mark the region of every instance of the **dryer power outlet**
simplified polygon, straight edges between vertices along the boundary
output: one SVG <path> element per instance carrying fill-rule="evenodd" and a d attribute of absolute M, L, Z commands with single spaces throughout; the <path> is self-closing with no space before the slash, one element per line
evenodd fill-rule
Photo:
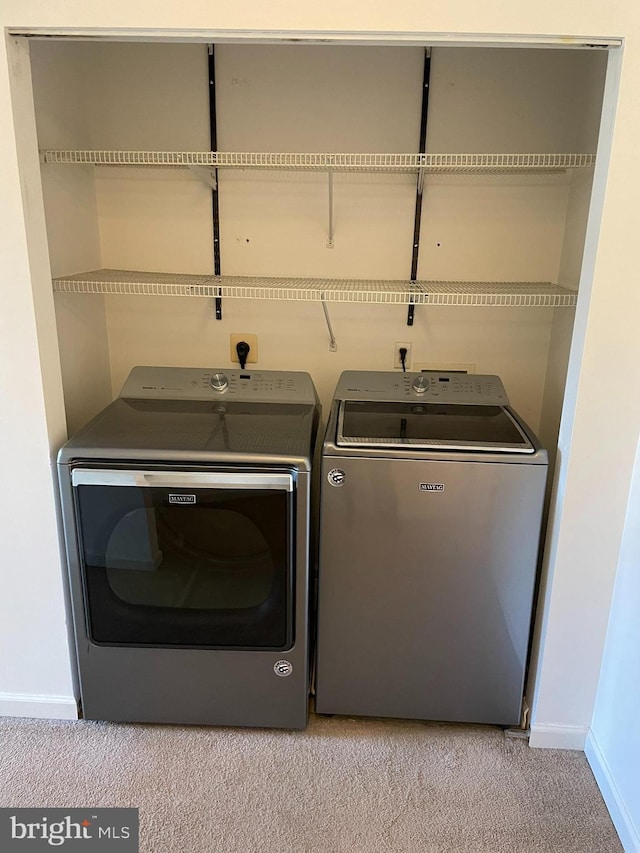
<path fill-rule="evenodd" d="M 232 363 L 238 364 L 239 360 L 236 345 L 240 342 L 246 342 L 250 348 L 247 359 L 247 364 L 258 362 L 258 337 L 256 334 L 242 333 L 231 333 L 230 338 L 230 359 Z"/>

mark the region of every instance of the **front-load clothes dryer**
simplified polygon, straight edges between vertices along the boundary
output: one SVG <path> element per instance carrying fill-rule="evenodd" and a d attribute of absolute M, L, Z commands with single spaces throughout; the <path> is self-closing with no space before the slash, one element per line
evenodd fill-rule
<path fill-rule="evenodd" d="M 532 432 L 511 408 L 499 377 L 450 373 L 407 373 L 345 372 L 338 382 L 322 449 L 316 709 L 319 713 L 423 719 L 511 725 L 520 723 L 547 468 L 547 455 Z"/>
<path fill-rule="evenodd" d="M 319 407 L 312 380 L 307 373 L 138 367 L 131 372 L 119 397 L 60 449 L 58 462 L 83 717 L 90 719 L 297 728 L 306 726 L 309 691 L 309 646 L 310 478 Z"/>

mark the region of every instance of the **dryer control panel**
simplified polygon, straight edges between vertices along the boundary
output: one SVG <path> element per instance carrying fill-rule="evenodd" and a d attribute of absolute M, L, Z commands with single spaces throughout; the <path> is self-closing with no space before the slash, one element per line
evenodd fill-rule
<path fill-rule="evenodd" d="M 450 372 L 403 373 L 379 371 L 345 371 L 341 376 L 334 395 L 335 399 L 357 401 L 385 401 L 392 402 L 412 400 L 419 400 L 426 402 L 474 405 L 489 405 L 506 406 L 510 402 L 500 378 L 495 375 L 465 374 Z"/>
<path fill-rule="evenodd" d="M 308 373 L 295 371 L 228 370 L 223 368 L 194 368 L 139 366 L 132 369 L 119 395 L 123 398 L 138 399 L 161 399 L 210 400 L 229 398 L 240 401 L 315 404 L 317 400 L 312 380 Z"/>

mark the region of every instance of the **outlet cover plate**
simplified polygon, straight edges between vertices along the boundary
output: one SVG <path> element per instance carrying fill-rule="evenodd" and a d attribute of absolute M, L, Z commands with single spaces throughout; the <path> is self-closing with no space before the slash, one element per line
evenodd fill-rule
<path fill-rule="evenodd" d="M 238 364 L 239 362 L 236 348 L 236 344 L 243 341 L 249 345 L 250 349 L 247 359 L 247 364 L 252 363 L 256 363 L 258 359 L 258 338 L 256 334 L 244 333 L 230 333 L 230 362 Z"/>
<path fill-rule="evenodd" d="M 393 366 L 394 370 L 402 370 L 403 366 L 400 357 L 399 351 L 401 347 L 406 348 L 405 367 L 407 371 L 411 369 L 411 356 L 412 342 L 396 342 L 394 349 L 394 359 Z"/>

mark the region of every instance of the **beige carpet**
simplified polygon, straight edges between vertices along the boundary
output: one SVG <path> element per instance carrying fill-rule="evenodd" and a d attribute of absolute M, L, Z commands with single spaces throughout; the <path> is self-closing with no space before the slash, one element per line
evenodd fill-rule
<path fill-rule="evenodd" d="M 141 851 L 199 853 L 441 853 L 616 853 L 622 850 L 583 753 L 531 749 L 525 740 L 508 740 L 500 730 L 491 728 L 312 716 L 306 732 L 38 721 L 0 718 L 0 805 L 16 807 L 83 807 L 132 806 L 140 808 Z"/>

